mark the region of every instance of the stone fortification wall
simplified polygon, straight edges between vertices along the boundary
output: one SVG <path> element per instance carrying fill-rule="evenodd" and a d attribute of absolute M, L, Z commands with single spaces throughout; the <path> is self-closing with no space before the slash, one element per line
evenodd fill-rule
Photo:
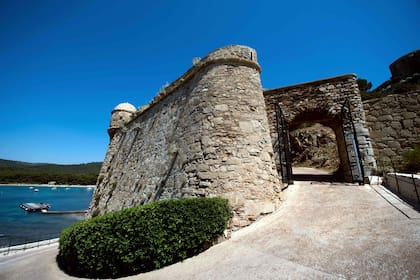
<path fill-rule="evenodd" d="M 366 119 L 370 132 L 376 157 L 378 162 L 378 168 L 387 167 L 391 167 L 393 163 L 397 169 L 402 166 L 402 155 L 404 150 L 411 148 L 416 144 L 420 144 L 420 92 L 404 94 L 391 95 L 381 98 L 364 101 L 363 105 L 366 113 Z"/>
<path fill-rule="evenodd" d="M 96 191 L 92 200 L 90 212 L 92 216 L 161 199 L 197 196 L 221 196 L 229 199 L 235 213 L 232 223 L 232 228 L 245 226 L 262 214 L 270 213 L 278 206 L 280 185 L 273 157 L 273 151 L 260 79 L 260 70 L 254 50 L 248 47 L 230 46 L 212 52 L 159 94 L 146 110 L 133 112 L 131 120 L 119 129 L 113 127 L 109 147 L 98 180 Z M 112 124 L 118 123 L 113 119 Z"/>
<path fill-rule="evenodd" d="M 355 180 L 355 174 L 357 174 L 356 161 L 353 149 L 353 144 L 351 138 L 352 129 L 342 121 L 342 110 L 345 99 L 348 99 L 360 151 L 363 163 L 365 180 L 370 173 L 371 169 L 375 167 L 372 147 L 369 136 L 369 132 L 365 124 L 365 117 L 355 75 L 351 74 L 301 84 L 263 91 L 265 98 L 272 140 L 275 145 L 274 150 L 276 154 L 276 161 L 278 169 L 280 170 L 280 166 L 278 142 L 278 125 L 276 121 L 276 105 L 278 104 L 282 111 L 285 121 L 288 125 L 290 130 L 294 129 L 302 123 L 320 123 L 332 128 L 335 131 L 342 172 L 345 179 L 349 181 Z"/>

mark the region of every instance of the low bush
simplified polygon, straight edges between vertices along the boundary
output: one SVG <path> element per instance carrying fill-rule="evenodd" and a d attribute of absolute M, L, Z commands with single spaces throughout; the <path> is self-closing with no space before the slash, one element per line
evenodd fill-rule
<path fill-rule="evenodd" d="M 415 173 L 420 171 L 420 145 L 415 145 L 414 149 L 410 149 L 403 152 L 403 162 L 405 171 L 412 173 Z"/>
<path fill-rule="evenodd" d="M 80 277 L 99 278 L 121 277 L 157 269 L 195 255 L 207 249 L 224 231 L 232 212 L 226 199 L 218 198 L 184 198 L 175 200 L 165 200 L 112 213 L 79 222 L 62 231 L 59 242 L 59 252 L 57 260 L 61 268 L 69 274 Z"/>

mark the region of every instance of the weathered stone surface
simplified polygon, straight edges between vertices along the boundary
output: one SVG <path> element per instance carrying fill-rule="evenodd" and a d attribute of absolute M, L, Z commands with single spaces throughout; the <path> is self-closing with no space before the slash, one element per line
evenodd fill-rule
<path fill-rule="evenodd" d="M 400 115 L 402 115 L 403 119 L 407 120 L 412 118 L 416 118 L 418 115 L 417 116 L 416 112 L 404 112 Z M 411 98 L 409 99 L 414 101 L 412 97 L 410 96 Z M 418 110 L 418 107 L 417 108 Z"/>
<path fill-rule="evenodd" d="M 375 118 L 367 117 L 367 125 L 369 128 L 373 146 L 378 161 L 378 168 L 384 168 L 390 167 L 393 165 L 397 168 L 401 167 L 402 163 L 402 155 L 405 150 L 411 148 L 415 145 L 420 143 L 420 122 L 416 121 L 420 119 L 420 92 L 414 92 L 407 94 L 390 95 L 379 99 L 368 100 L 363 103 L 366 115 L 388 116 L 385 118 Z M 389 117 L 391 115 L 393 122 Z"/>
<path fill-rule="evenodd" d="M 389 141 L 388 143 L 388 147 L 393 148 L 391 149 L 395 150 L 401 149 L 400 143 L 396 141 Z"/>
<path fill-rule="evenodd" d="M 384 122 L 387 121 L 393 121 L 394 119 L 392 115 L 383 115 L 378 117 L 378 121 Z"/>
<path fill-rule="evenodd" d="M 403 125 L 404 128 L 408 128 L 413 127 L 413 120 L 411 119 L 406 119 L 402 121 Z"/>

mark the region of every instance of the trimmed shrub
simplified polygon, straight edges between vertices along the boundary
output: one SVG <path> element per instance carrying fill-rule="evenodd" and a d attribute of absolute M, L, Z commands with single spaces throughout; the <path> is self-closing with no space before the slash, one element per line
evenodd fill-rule
<path fill-rule="evenodd" d="M 202 252 L 209 247 L 223 232 L 231 215 L 231 211 L 227 199 L 217 198 L 185 198 L 174 200 L 165 200 L 107 214 L 76 223 L 61 232 L 59 243 L 59 253 L 57 259 L 61 268 L 69 274 L 80 277 L 97 278 L 115 278 L 149 271 L 169 265 Z"/>
<path fill-rule="evenodd" d="M 404 150 L 403 155 L 404 171 L 409 171 L 407 172 L 415 173 L 420 171 L 420 145 L 415 145 L 414 149 Z"/>

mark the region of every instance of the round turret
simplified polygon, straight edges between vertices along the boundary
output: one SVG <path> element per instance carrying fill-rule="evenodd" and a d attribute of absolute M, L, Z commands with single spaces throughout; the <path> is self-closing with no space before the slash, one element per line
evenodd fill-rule
<path fill-rule="evenodd" d="M 122 127 L 128 122 L 131 120 L 132 116 L 136 111 L 136 109 L 132 104 L 128 103 L 121 103 L 114 108 L 111 114 L 111 118 L 110 125 L 108 129 L 108 133 L 111 140 L 114 135 L 116 131 L 116 130 Z"/>
<path fill-rule="evenodd" d="M 261 72 L 260 66 L 259 66 L 257 58 L 257 54 L 255 50 L 251 48 L 246 46 L 236 45 L 228 46 L 214 50 L 202 59 L 202 63 L 208 63 L 220 61 L 231 61 L 240 63 L 245 64 L 254 68 Z"/>

